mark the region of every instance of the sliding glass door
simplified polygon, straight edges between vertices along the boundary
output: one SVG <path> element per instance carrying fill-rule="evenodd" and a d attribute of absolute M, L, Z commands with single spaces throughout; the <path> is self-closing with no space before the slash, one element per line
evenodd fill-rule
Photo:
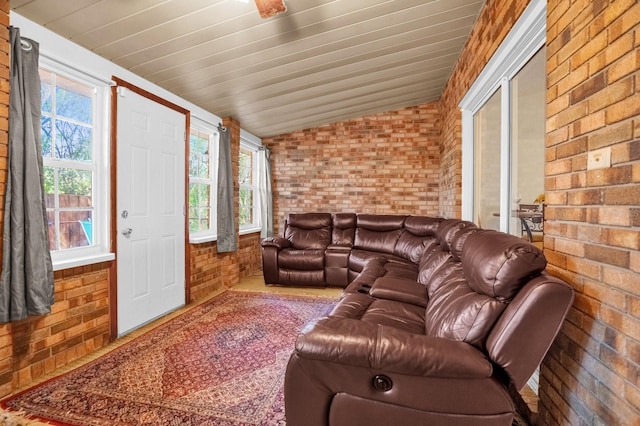
<path fill-rule="evenodd" d="M 505 78 L 491 95 L 473 114 L 473 198 L 471 219 L 483 228 L 499 230 L 532 239 L 532 231 L 539 231 L 542 218 L 539 203 L 539 196 L 544 193 L 545 82 L 545 50 L 543 46 L 512 78 Z"/>
<path fill-rule="evenodd" d="M 510 82 L 511 103 L 511 133 L 510 148 L 511 152 L 510 205 L 511 212 L 510 216 L 509 231 L 515 234 L 519 234 L 524 226 L 527 238 L 533 239 L 535 235 L 542 232 L 542 197 L 544 193 L 545 135 L 545 93 L 546 87 L 545 74 L 545 50 L 543 47 L 514 77 Z"/>
<path fill-rule="evenodd" d="M 532 0 L 524 12 L 459 104 L 462 112 L 462 218 L 474 222 L 482 227 L 511 233 L 533 241 L 537 231 L 537 239 L 541 240 L 543 222 L 542 199 L 544 193 L 546 60 L 545 38 L 546 34 L 546 3 L 542 0 Z"/>
<path fill-rule="evenodd" d="M 499 164 L 501 145 L 500 133 L 501 127 L 501 89 L 498 89 L 491 97 L 474 115 L 474 220 L 480 226 L 487 229 L 500 229 L 499 213 L 500 209 L 500 185 L 501 171 Z"/>

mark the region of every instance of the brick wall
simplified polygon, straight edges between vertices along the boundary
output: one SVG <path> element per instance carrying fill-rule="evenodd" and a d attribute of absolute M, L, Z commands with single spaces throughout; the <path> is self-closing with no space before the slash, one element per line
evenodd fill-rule
<path fill-rule="evenodd" d="M 313 211 L 394 214 L 434 215 L 438 214 L 439 114 L 438 102 L 359 118 L 351 120 L 263 139 L 263 144 L 271 148 L 273 179 L 274 209 L 276 233 L 281 233 L 283 220 L 287 214 Z"/>
<path fill-rule="evenodd" d="M 239 238 L 238 263 L 239 273 L 239 279 L 253 275 L 262 271 L 262 265 L 261 248 L 260 244 L 261 240 L 260 233 L 250 233 L 252 234 L 241 235 Z"/>
<path fill-rule="evenodd" d="M 551 424 L 636 424 L 640 418 L 640 104 L 640 3 L 634 0 L 614 0 L 583 1 L 553 0 L 548 2 L 547 36 L 548 58 L 546 181 L 547 218 L 544 243 L 551 272 L 572 283 L 577 292 L 576 301 L 558 341 L 542 368 L 540 422 Z M 588 152 L 604 147 L 611 148 L 611 168 L 587 170 Z"/>
<path fill-rule="evenodd" d="M 240 279 L 253 275 L 262 269 L 261 260 L 260 233 L 252 233 L 239 236 L 238 245 L 238 252 L 234 254 L 217 254 L 216 242 L 190 245 L 191 254 L 190 259 L 191 263 L 190 270 L 191 301 L 195 301 L 207 296 L 222 288 L 231 286 L 238 283 Z"/>
<path fill-rule="evenodd" d="M 49 315 L 33 316 L 21 321 L 0 325 L 0 396 L 4 396 L 19 388 L 27 385 L 46 374 L 102 347 L 109 342 L 109 263 L 103 263 L 90 266 L 58 271 L 54 274 L 55 284 L 55 302 Z"/>

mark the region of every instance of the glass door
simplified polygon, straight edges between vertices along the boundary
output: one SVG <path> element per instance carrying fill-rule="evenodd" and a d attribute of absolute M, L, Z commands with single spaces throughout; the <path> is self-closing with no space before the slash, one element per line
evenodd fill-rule
<path fill-rule="evenodd" d="M 521 235 L 532 241 L 541 240 L 543 227 L 543 214 L 545 147 L 545 92 L 546 88 L 545 73 L 545 48 L 541 48 L 535 55 L 511 80 L 511 142 L 510 211 L 509 232 L 515 235 Z"/>
<path fill-rule="evenodd" d="M 474 152 L 476 153 L 474 161 L 474 222 L 483 228 L 500 230 L 500 225 L 499 215 L 500 211 L 500 183 L 501 171 L 499 165 L 501 146 L 500 130 L 501 126 L 501 89 L 498 89 L 491 97 L 474 115 Z"/>
<path fill-rule="evenodd" d="M 472 220 L 482 228 L 499 230 L 519 236 L 533 242 L 542 240 L 543 214 L 541 198 L 544 194 L 545 130 L 545 92 L 546 88 L 545 71 L 546 51 L 544 46 L 510 78 L 504 78 L 489 98 L 473 114 L 473 187 Z"/>

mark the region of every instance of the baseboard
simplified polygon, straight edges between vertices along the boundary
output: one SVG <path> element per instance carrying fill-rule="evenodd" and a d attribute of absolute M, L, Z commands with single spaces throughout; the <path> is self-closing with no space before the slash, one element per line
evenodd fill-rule
<path fill-rule="evenodd" d="M 516 390 L 511 387 L 510 392 L 518 413 L 527 424 L 532 425 L 536 425 L 538 416 L 538 396 L 527 384 L 523 389 L 519 391 Z"/>

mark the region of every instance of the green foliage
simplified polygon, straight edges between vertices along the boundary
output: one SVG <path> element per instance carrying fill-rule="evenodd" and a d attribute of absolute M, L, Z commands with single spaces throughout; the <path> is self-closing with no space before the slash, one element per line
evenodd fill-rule
<path fill-rule="evenodd" d="M 93 130 L 91 126 L 93 110 L 92 105 L 93 99 L 85 94 L 55 86 L 55 98 L 52 84 L 44 79 L 41 85 L 42 110 L 41 125 L 42 155 L 47 158 L 76 161 L 84 163 L 92 161 L 92 148 Z M 45 192 L 49 194 L 55 193 L 56 177 L 58 185 L 58 194 L 92 195 L 92 175 L 90 171 L 50 166 L 44 169 L 44 180 Z"/>

